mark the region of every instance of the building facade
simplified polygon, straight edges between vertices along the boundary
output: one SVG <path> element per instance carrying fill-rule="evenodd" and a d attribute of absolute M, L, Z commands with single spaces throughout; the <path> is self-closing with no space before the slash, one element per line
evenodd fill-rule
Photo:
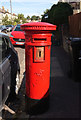
<path fill-rule="evenodd" d="M 65 2 L 69 3 L 72 7 L 73 8 L 73 12 L 74 14 L 79 13 L 81 12 L 81 0 L 59 0 L 59 2 Z"/>
<path fill-rule="evenodd" d="M 12 15 L 7 9 L 6 11 L 3 5 L 1 9 L 0 7 L 0 24 L 2 24 L 3 17 L 4 19 L 7 14 L 8 18 L 8 21 L 12 20 L 12 21 L 16 18 L 18 18 L 16 14 L 13 13 Z"/>

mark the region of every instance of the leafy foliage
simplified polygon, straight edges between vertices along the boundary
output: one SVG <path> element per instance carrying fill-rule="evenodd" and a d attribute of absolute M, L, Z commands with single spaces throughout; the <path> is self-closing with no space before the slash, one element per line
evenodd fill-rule
<path fill-rule="evenodd" d="M 18 18 L 17 18 L 10 20 L 9 21 L 8 15 L 5 16 L 2 21 L 3 23 L 3 25 L 8 25 L 13 24 L 14 25 L 23 23 L 21 24 L 23 24 L 27 22 L 26 20 L 39 20 L 41 18 L 38 16 L 34 15 L 30 17 L 31 16 L 27 16 L 25 19 L 24 14 L 18 14 Z"/>
<path fill-rule="evenodd" d="M 27 16 L 27 19 L 30 20 L 31 19 L 30 16 Z"/>
<path fill-rule="evenodd" d="M 21 21 L 19 19 L 15 18 L 14 20 L 15 24 L 17 24 Z"/>
<path fill-rule="evenodd" d="M 45 10 L 43 15 L 40 16 L 42 16 L 42 20 L 40 21 L 44 22 L 48 22 L 48 17 L 49 9 L 47 9 Z"/>
<path fill-rule="evenodd" d="M 49 11 L 49 9 L 46 9 L 44 12 L 44 14 L 47 14 Z"/>
<path fill-rule="evenodd" d="M 8 25 L 8 15 L 7 15 L 2 19 L 3 25 Z"/>
<path fill-rule="evenodd" d="M 41 18 L 39 16 L 33 15 L 31 18 L 31 20 L 39 20 Z"/>
<path fill-rule="evenodd" d="M 21 20 L 22 23 L 26 23 L 26 19 L 23 14 L 18 14 L 18 21 L 20 22 Z"/>
<path fill-rule="evenodd" d="M 24 16 L 23 14 L 18 14 L 18 18 L 19 20 L 23 20 Z"/>
<path fill-rule="evenodd" d="M 42 21 L 45 21 L 53 24 L 60 25 L 66 23 L 68 23 L 68 16 L 72 15 L 73 14 L 73 10 L 69 4 L 67 3 L 63 3 L 59 2 L 56 6 L 55 3 L 48 12 L 47 10 L 48 18 L 46 19 L 45 20 L 43 16 L 42 19 Z"/>

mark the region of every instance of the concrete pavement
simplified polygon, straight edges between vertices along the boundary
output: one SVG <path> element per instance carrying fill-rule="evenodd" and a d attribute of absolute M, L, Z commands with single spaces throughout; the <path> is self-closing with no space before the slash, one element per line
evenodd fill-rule
<path fill-rule="evenodd" d="M 47 120 L 47 119 L 62 118 L 80 118 L 80 109 L 81 103 L 80 105 L 81 96 L 80 98 L 81 90 L 81 84 L 80 82 L 76 82 L 72 80 L 72 79 L 68 77 L 69 67 L 70 69 L 70 63 L 69 56 L 64 50 L 62 47 L 52 46 L 51 55 L 51 67 L 50 84 L 50 102 L 48 111 L 45 112 L 45 113 L 37 115 L 33 115 L 31 116 L 26 114 L 25 109 L 25 75 L 24 77 L 20 91 L 18 96 L 19 100 L 20 101 L 14 101 L 14 103 L 12 103 L 13 108 L 16 112 L 16 114 L 15 116 L 11 115 L 11 116 L 7 113 L 4 117 L 4 118 L 7 117 L 12 119 L 13 120 L 16 118 L 17 118 L 17 120 L 33 119 L 34 118 L 36 120 L 41 119 L 43 118 Z"/>
<path fill-rule="evenodd" d="M 23 77 L 24 79 L 25 66 L 25 48 L 24 47 L 20 47 L 16 46 L 14 47 L 18 54 L 20 67 L 20 80 L 18 88 L 17 87 L 16 92 L 17 94 L 19 90 L 22 83 Z"/>
<path fill-rule="evenodd" d="M 34 116 L 34 115 L 29 117 L 32 118 L 37 118 L 35 119 L 41 118 L 39 119 L 44 118 L 49 118 L 49 120 L 52 118 L 79 118 L 80 116 L 80 87 L 79 87 L 81 83 L 75 82 L 70 78 L 68 77 L 69 67 L 70 69 L 70 64 L 69 55 L 64 51 L 62 47 L 52 46 L 51 57 L 51 75 L 50 80 L 51 78 L 50 85 L 50 105 L 49 110 L 45 113 L 41 115 Z"/>

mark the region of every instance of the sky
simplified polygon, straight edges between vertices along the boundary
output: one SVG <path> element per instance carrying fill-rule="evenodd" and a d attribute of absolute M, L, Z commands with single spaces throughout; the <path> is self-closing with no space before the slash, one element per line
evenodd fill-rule
<path fill-rule="evenodd" d="M 12 13 L 18 14 L 21 13 L 25 15 L 23 16 L 27 17 L 29 14 L 29 16 L 36 15 L 41 16 L 44 12 L 46 9 L 50 9 L 53 4 L 57 4 L 58 0 L 11 0 L 12 2 Z M 0 0 L 0 7 L 1 9 L 3 5 L 6 10 L 8 9 L 10 13 L 10 0 Z"/>

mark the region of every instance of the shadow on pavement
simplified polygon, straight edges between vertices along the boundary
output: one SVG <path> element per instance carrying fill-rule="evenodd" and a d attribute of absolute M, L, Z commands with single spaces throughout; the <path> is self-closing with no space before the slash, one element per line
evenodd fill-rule
<path fill-rule="evenodd" d="M 26 115 L 25 110 L 25 73 L 23 73 L 24 75 L 21 86 L 19 92 L 20 93 L 16 96 L 17 97 L 12 99 L 14 100 L 9 102 L 8 100 L 6 103 L 7 106 L 8 104 L 8 107 L 12 109 L 14 112 L 15 110 L 15 114 L 13 115 L 7 111 L 5 111 L 3 110 L 2 114 L 3 112 L 2 117 L 4 120 L 16 120 L 14 119 L 19 120 L 20 120 L 24 118 L 25 115 L 27 119 L 28 117 L 28 115 Z"/>
<path fill-rule="evenodd" d="M 20 48 L 25 49 L 25 45 L 20 46 L 22 45 L 14 45 L 15 48 Z"/>
<path fill-rule="evenodd" d="M 13 108 L 12 109 L 16 111 L 16 115 L 12 116 L 11 117 L 12 119 L 10 120 L 15 120 L 16 117 L 16 120 L 33 120 L 31 119 L 39 120 L 43 119 L 46 120 L 50 119 L 49 120 L 57 118 L 75 118 L 80 118 L 81 116 L 80 111 L 81 113 L 81 82 L 76 82 L 72 80 L 72 79 L 68 77 L 68 73 L 70 65 L 69 64 L 69 56 L 63 49 L 63 48 L 55 46 L 52 46 L 51 59 L 51 70 L 50 75 L 51 73 L 50 82 L 50 93 L 49 108 L 46 112 L 39 115 L 27 115 L 25 109 L 25 76 L 24 76 L 21 88 L 18 96 L 19 100 L 14 102 Z M 5 115 L 4 118 L 6 117 Z M 38 109 L 40 109 L 39 107 Z M 8 112 L 7 115 L 8 116 Z M 9 117 L 10 119 L 10 115 Z"/>
<path fill-rule="evenodd" d="M 36 115 L 30 116 L 31 120 L 33 118 L 35 118 L 35 120 L 39 119 L 43 119 L 43 118 L 48 120 L 49 118 L 49 120 L 55 118 L 53 119 L 58 118 L 80 118 L 81 106 L 80 102 L 81 98 L 80 100 L 81 92 L 81 82 L 76 82 L 72 80 L 73 79 L 68 77 L 68 72 L 70 69 L 70 60 L 69 56 L 64 50 L 62 47 L 52 46 L 51 53 L 51 70 L 50 75 L 51 73 L 50 82 L 50 103 L 49 107 L 50 106 L 49 110 L 45 113 L 44 113 L 41 115 L 34 116 Z"/>

